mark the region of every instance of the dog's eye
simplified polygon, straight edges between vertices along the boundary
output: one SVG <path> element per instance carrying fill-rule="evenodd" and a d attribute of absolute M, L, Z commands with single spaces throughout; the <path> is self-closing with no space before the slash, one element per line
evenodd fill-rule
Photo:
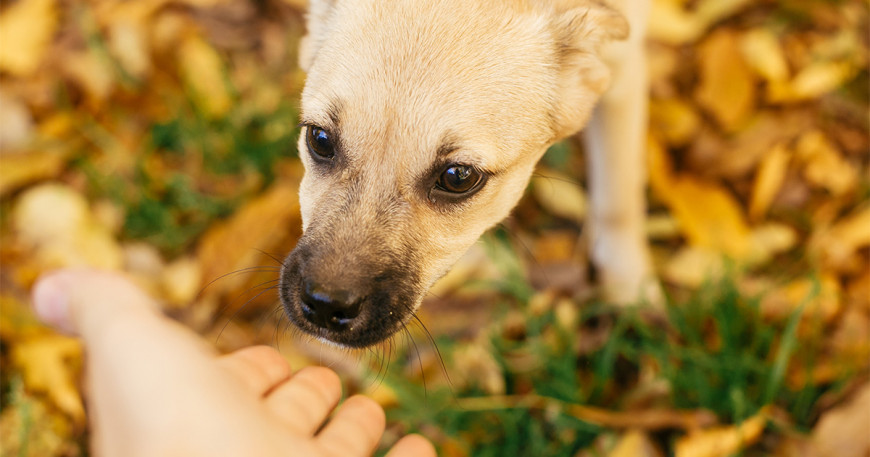
<path fill-rule="evenodd" d="M 465 193 L 473 189 L 481 180 L 481 173 L 471 166 L 463 165 L 453 165 L 444 170 L 436 182 L 436 187 L 444 191 L 457 194 Z"/>
<path fill-rule="evenodd" d="M 333 157 L 335 152 L 334 144 L 327 131 L 317 126 L 311 125 L 307 127 L 306 139 L 307 145 L 310 151 L 317 156 L 324 159 L 329 159 Z"/>

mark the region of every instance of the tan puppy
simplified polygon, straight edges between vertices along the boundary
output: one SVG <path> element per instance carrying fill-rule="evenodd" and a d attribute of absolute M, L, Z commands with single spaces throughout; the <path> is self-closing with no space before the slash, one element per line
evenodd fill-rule
<path fill-rule="evenodd" d="M 616 10 L 590 0 L 561 1 L 527 0 L 313 0 L 310 7 L 309 33 L 301 49 L 301 64 L 309 75 L 302 97 L 302 133 L 298 148 L 307 171 L 300 189 L 304 234 L 282 269 L 280 292 L 288 317 L 304 332 L 345 347 L 361 347 L 377 343 L 398 331 L 416 310 L 429 287 L 490 227 L 506 217 L 522 194 L 537 161 L 552 143 L 580 130 L 589 119 L 600 95 L 608 88 L 611 72 L 599 54 L 606 43 L 627 38 L 629 23 Z M 638 287 L 648 270 L 642 233 L 607 237 L 607 227 L 627 218 L 618 211 L 592 211 L 604 221 L 594 227 L 595 243 L 620 244 L 620 239 L 631 241 L 630 264 L 641 266 L 620 278 L 604 260 L 605 278 L 619 287 Z M 611 187 L 620 170 L 610 170 L 592 186 Z M 627 127 L 618 134 L 643 137 L 643 125 Z M 642 190 L 642 173 L 628 188 Z M 597 248 L 592 250 L 607 260 L 608 254 Z"/>

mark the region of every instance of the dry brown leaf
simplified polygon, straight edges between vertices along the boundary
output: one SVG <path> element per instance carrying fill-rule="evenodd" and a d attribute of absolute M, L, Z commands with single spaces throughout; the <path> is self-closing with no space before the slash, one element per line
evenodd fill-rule
<path fill-rule="evenodd" d="M 677 440 L 675 450 L 675 457 L 727 457 L 741 451 L 759 440 L 768 420 L 766 409 L 762 409 L 759 413 L 739 424 L 725 427 L 718 427 L 691 433 Z"/>
<path fill-rule="evenodd" d="M 792 154 L 783 144 L 778 144 L 763 158 L 759 166 L 755 179 L 749 205 L 749 216 L 751 220 L 757 221 L 763 218 L 774 198 L 784 182 L 790 159 Z"/>
<path fill-rule="evenodd" d="M 25 77 L 32 74 L 38 69 L 57 27 L 57 16 L 54 0 L 21 0 L 7 6 L 0 19 L 0 69 L 20 77 Z"/>
<path fill-rule="evenodd" d="M 475 386 L 481 389 L 488 395 L 504 395 L 506 387 L 502 368 L 493 356 L 486 338 L 480 338 L 475 342 L 461 346 L 453 353 L 455 381 L 460 388 L 466 388 L 470 386 Z"/>
<path fill-rule="evenodd" d="M 54 334 L 48 334 L 17 341 L 12 348 L 12 363 L 21 371 L 25 385 L 29 391 L 46 393 L 56 406 L 78 424 L 82 424 L 85 418 L 84 410 L 79 393 L 76 387 L 77 371 L 80 365 L 82 352 L 81 343 L 76 339 Z"/>
<path fill-rule="evenodd" d="M 262 195 L 249 202 L 239 210 L 228 220 L 214 225 L 200 240 L 197 250 L 197 257 L 202 268 L 203 281 L 212 281 L 219 277 L 261 263 L 256 260 L 262 256 L 258 249 L 268 252 L 273 243 L 277 241 L 275 234 L 291 232 L 301 228 L 298 199 L 298 183 L 287 180 L 273 186 Z M 209 294 L 219 294 L 239 287 L 246 279 L 243 274 L 227 277 L 210 285 L 205 292 Z"/>
<path fill-rule="evenodd" d="M 769 82 L 781 82 L 789 79 L 789 71 L 784 52 L 778 39 L 768 28 L 755 28 L 743 34 L 740 41 L 740 48 L 747 65 L 760 76 Z"/>
<path fill-rule="evenodd" d="M 539 168 L 532 180 L 532 190 L 537 201 L 552 214 L 580 223 L 585 219 L 587 208 L 587 202 L 585 194 L 580 184 L 570 177 L 552 170 Z"/>
<path fill-rule="evenodd" d="M 638 430 L 628 430 L 619 440 L 617 444 L 607 455 L 607 457 L 657 457 L 662 455 L 650 439 L 648 435 L 642 431 Z"/>
<path fill-rule="evenodd" d="M 865 457 L 870 454 L 870 400 L 870 384 L 865 384 L 854 396 L 849 402 L 824 413 L 817 424 L 812 433 L 812 439 L 821 456 L 852 457 Z"/>
<path fill-rule="evenodd" d="M 700 66 L 699 71 L 700 84 L 695 93 L 695 98 L 702 107 L 711 113 L 726 131 L 734 131 L 744 123 L 755 109 L 755 85 L 754 76 L 743 62 L 737 33 L 727 29 L 716 29 L 699 47 Z"/>
<path fill-rule="evenodd" d="M 178 64 L 185 81 L 190 88 L 195 104 L 206 116 L 213 118 L 221 117 L 228 112 L 232 105 L 232 101 L 227 86 L 225 67 L 220 56 L 212 46 L 198 35 L 190 34 L 182 42 L 178 51 Z"/>

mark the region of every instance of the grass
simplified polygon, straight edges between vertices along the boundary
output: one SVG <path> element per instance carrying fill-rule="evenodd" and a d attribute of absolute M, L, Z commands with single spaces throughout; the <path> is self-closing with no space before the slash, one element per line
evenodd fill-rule
<path fill-rule="evenodd" d="M 802 366 L 810 366 L 820 350 L 820 341 L 798 339 L 802 305 L 784 322 L 770 322 L 763 318 L 759 306 L 761 297 L 743 297 L 732 278 L 706 285 L 683 302 L 669 304 L 665 323 L 651 321 L 644 309 L 618 309 L 603 303 L 581 305 L 577 324 L 566 326 L 552 308 L 543 313 L 529 309 L 530 287 L 506 258 L 511 255 L 505 239 L 498 233 L 489 238 L 488 249 L 504 266 L 504 283 L 491 285 L 502 292 L 502 311 L 487 331 L 488 343 L 484 347 L 496 362 L 505 387 L 504 395 L 489 396 L 474 384 L 425 388 L 409 378 L 407 368 L 394 363 L 383 382 L 395 391 L 399 404 L 387 416 L 410 430 L 422 430 L 429 436 L 444 435 L 442 452 L 449 454 L 451 445 L 462 448 L 460 455 L 489 456 L 504 455 L 572 456 L 609 430 L 575 415 L 576 405 L 594 406 L 617 411 L 644 407 L 631 398 L 651 380 L 645 377 L 652 371 L 655 381 L 669 386 L 669 394 L 655 398 L 652 406 L 672 409 L 709 411 L 723 423 L 738 423 L 771 404 L 788 413 L 798 428 L 808 428 L 812 423 L 811 407 L 823 392 L 837 387 L 807 385 L 795 389 L 786 382 L 786 375 L 795 357 L 802 357 Z M 455 355 L 464 343 L 437 338 L 447 373 L 456 376 Z M 575 342 L 602 330 L 608 334 L 604 343 L 592 348 Z M 665 449 L 675 436 L 672 429 L 654 435 Z M 517 369 L 516 360 L 521 357 L 539 364 L 531 369 Z M 505 329 L 521 321 L 522 329 Z"/>

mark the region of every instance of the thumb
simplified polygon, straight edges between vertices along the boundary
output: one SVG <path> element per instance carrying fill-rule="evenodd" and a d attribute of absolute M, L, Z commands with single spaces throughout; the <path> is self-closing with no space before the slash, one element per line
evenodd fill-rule
<path fill-rule="evenodd" d="M 35 285 L 32 292 L 32 301 L 36 313 L 42 321 L 64 332 L 81 336 L 86 339 L 101 327 L 122 317 L 133 315 L 139 318 L 150 316 L 155 317 L 159 315 L 155 302 L 134 285 L 119 274 L 105 271 L 84 269 L 66 269 L 49 273 L 40 278 Z"/>

